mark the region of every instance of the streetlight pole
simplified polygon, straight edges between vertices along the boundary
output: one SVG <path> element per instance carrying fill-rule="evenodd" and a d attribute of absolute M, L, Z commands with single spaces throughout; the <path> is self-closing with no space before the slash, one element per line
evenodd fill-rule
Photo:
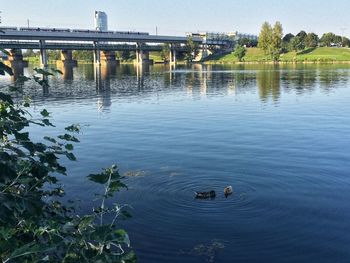
<path fill-rule="evenodd" d="M 342 46 L 343 48 L 344 38 L 344 33 L 346 29 L 347 28 L 341 28 L 342 34 Z"/>

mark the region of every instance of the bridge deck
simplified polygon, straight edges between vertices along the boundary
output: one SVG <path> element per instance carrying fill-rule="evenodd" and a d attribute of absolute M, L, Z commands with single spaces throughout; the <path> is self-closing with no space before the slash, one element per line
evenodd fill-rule
<path fill-rule="evenodd" d="M 47 40 L 70 41 L 84 41 L 101 42 L 105 41 L 116 42 L 144 43 L 187 43 L 187 37 L 173 36 L 165 36 L 147 35 L 134 33 L 130 32 L 129 34 L 125 33 L 115 33 L 111 34 L 107 33 L 85 32 L 54 32 L 32 31 L 7 30 L 0 33 L 0 39 L 7 40 Z M 201 43 L 203 42 L 202 38 L 194 37 L 193 41 L 197 43 Z"/>

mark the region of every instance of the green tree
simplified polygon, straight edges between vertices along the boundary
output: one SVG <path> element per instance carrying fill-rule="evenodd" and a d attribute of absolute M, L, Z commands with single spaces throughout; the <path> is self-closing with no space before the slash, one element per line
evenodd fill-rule
<path fill-rule="evenodd" d="M 320 41 L 322 45 L 322 46 L 326 46 L 329 47 L 333 44 L 335 43 L 336 39 L 336 35 L 333 33 L 330 32 L 328 33 L 323 34 L 323 35 L 320 40 Z"/>
<path fill-rule="evenodd" d="M 262 49 L 265 53 L 267 55 L 271 54 L 270 53 L 271 44 L 272 40 L 272 29 L 271 25 L 267 22 L 265 22 L 262 26 L 259 36 L 258 41 L 258 47 Z"/>
<path fill-rule="evenodd" d="M 242 38 L 238 40 L 238 44 L 239 46 L 252 47 L 256 47 L 258 43 L 256 40 L 254 40 L 247 38 Z"/>
<path fill-rule="evenodd" d="M 281 23 L 277 21 L 274 26 L 272 32 L 272 38 L 270 52 L 271 52 L 270 54 L 272 58 L 274 61 L 278 61 L 281 53 L 282 51 L 282 42 L 283 32 L 283 28 Z"/>
<path fill-rule="evenodd" d="M 121 53 L 121 58 L 123 61 L 127 61 L 130 60 L 131 56 L 131 54 L 129 50 L 123 50 Z"/>
<path fill-rule="evenodd" d="M 47 55 L 50 60 L 60 60 L 61 55 L 60 52 L 61 51 L 53 50 L 49 50 L 48 52 L 47 50 Z"/>
<path fill-rule="evenodd" d="M 342 40 L 343 40 L 342 36 L 336 35 L 334 40 L 334 44 L 338 46 L 341 46 L 342 44 Z"/>
<path fill-rule="evenodd" d="M 246 54 L 246 48 L 243 46 L 237 45 L 234 51 L 234 53 L 233 53 L 236 58 L 241 62 L 242 60 Z"/>
<path fill-rule="evenodd" d="M 342 42 L 342 47 L 350 47 L 350 42 L 349 38 L 345 37 L 343 37 Z"/>
<path fill-rule="evenodd" d="M 293 37 L 294 39 L 294 35 L 290 33 L 289 33 L 285 35 L 282 40 L 282 49 L 281 47 L 282 53 L 286 53 L 286 52 L 290 51 L 290 42 Z"/>
<path fill-rule="evenodd" d="M 276 22 L 273 28 L 271 26 L 268 22 L 265 22 L 262 26 L 261 31 L 259 35 L 259 40 L 258 47 L 260 47 L 265 53 L 265 54 L 270 56 L 273 61 L 278 61 L 279 58 L 282 51 L 282 44 L 283 30 L 282 26 L 280 22 Z"/>
<path fill-rule="evenodd" d="M 289 50 L 292 51 L 300 51 L 305 49 L 305 46 L 304 41 L 302 41 L 301 37 L 297 36 L 295 36 L 295 37 L 291 39 L 289 46 Z"/>
<path fill-rule="evenodd" d="M 300 38 L 302 40 L 300 41 L 305 41 L 306 37 L 307 37 L 307 33 L 303 30 L 299 32 L 296 36 Z"/>
<path fill-rule="evenodd" d="M 185 59 L 186 57 L 187 62 L 191 62 L 198 56 L 199 52 L 199 48 L 198 44 L 193 41 L 192 37 L 188 37 L 186 45 Z"/>
<path fill-rule="evenodd" d="M 163 59 L 164 63 L 165 62 L 170 60 L 170 46 L 169 44 L 165 44 L 162 46 L 162 50 L 160 54 L 162 59 Z"/>
<path fill-rule="evenodd" d="M 94 60 L 93 56 L 93 52 L 92 51 L 76 50 L 77 51 L 73 51 L 72 54 L 73 59 L 75 60 L 90 61 L 90 62 Z"/>
<path fill-rule="evenodd" d="M 289 33 L 285 35 L 282 40 L 284 42 L 289 43 L 291 39 L 295 37 L 292 33 Z"/>
<path fill-rule="evenodd" d="M 23 56 L 26 57 L 34 57 L 38 55 L 39 54 L 37 54 L 31 49 L 27 49 L 27 51 L 26 49 L 24 53 L 23 51 Z"/>
<path fill-rule="evenodd" d="M 318 46 L 319 42 L 319 38 L 317 34 L 313 33 L 308 33 L 305 39 L 305 46 L 309 48 L 316 48 Z"/>

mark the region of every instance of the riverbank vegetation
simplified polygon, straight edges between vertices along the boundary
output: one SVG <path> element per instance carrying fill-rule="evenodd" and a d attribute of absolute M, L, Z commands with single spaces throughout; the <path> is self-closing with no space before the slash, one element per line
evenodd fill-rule
<path fill-rule="evenodd" d="M 94 206 L 89 214 L 79 213 L 78 208 L 73 201 L 62 201 L 65 194 L 65 188 L 60 183 L 60 176 L 68 176 L 66 167 L 60 165 L 63 158 L 73 161 L 77 160 L 72 150 L 79 141 L 76 135 L 80 130 L 79 125 L 72 125 L 66 128 L 63 134 L 56 137 L 46 136 L 38 142 L 34 142 L 29 131 L 31 126 L 36 126 L 44 130 L 54 127 L 50 113 L 43 108 L 38 115 L 30 106 L 29 98 L 22 101 L 21 86 L 28 81 L 33 81 L 43 88 L 48 88 L 48 77 L 62 72 L 55 70 L 46 70 L 35 68 L 35 74 L 29 77 L 20 76 L 14 85 L 2 87 L 0 94 L 0 229 L 0 255 L 1 261 L 6 263 L 19 262 L 135 262 L 135 256 L 130 247 L 130 243 L 127 233 L 122 229 L 118 229 L 116 220 L 122 217 L 129 217 L 124 205 L 112 204 L 111 199 L 116 192 L 126 187 L 115 165 L 99 173 L 89 175 L 86 179 L 99 185 L 98 201 L 93 201 Z M 12 74 L 12 69 L 0 62 L 0 75 Z M 15 99 L 10 95 L 13 91 L 19 94 Z"/>
<path fill-rule="evenodd" d="M 308 48 L 304 50 L 298 52 L 294 51 L 287 52 L 280 55 L 279 62 L 286 63 L 302 62 L 307 63 L 319 63 L 342 62 L 350 62 L 350 48 L 320 47 L 317 48 Z M 264 51 L 259 48 L 246 48 L 246 55 L 241 59 L 247 63 L 264 63 L 273 62 L 270 57 L 264 53 Z M 210 56 L 205 62 L 209 64 L 222 63 L 240 63 L 239 59 L 236 57 L 234 52 L 230 53 L 220 54 Z"/>
<path fill-rule="evenodd" d="M 259 36 L 258 47 L 250 45 L 242 45 L 247 48 L 244 56 L 242 56 L 244 52 L 239 44 L 233 51 L 219 54 L 213 54 L 205 59 L 205 63 L 236 63 L 240 62 L 259 63 L 277 63 L 275 62 L 292 63 L 298 62 L 311 63 L 350 62 L 350 40 L 344 36 L 340 36 L 330 32 L 324 34 L 320 37 L 316 34 L 312 32 L 307 33 L 303 30 L 296 34 L 288 33 L 283 36 L 283 30 L 282 25 L 277 21 L 273 27 L 266 21 L 262 26 Z"/>

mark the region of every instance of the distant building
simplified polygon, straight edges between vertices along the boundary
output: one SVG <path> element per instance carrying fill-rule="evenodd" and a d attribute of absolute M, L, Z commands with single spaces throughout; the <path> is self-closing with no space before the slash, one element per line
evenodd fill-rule
<path fill-rule="evenodd" d="M 95 11 L 95 30 L 102 31 L 108 31 L 108 25 L 107 14 L 105 12 L 99 11 Z"/>
<path fill-rule="evenodd" d="M 191 33 L 187 33 L 187 36 L 191 36 L 194 37 L 194 36 L 203 38 L 204 42 L 211 41 L 219 41 L 236 42 L 240 40 L 241 39 L 246 38 L 250 40 L 253 40 L 258 41 L 258 36 L 252 34 L 248 34 L 240 33 L 237 31 L 233 32 L 226 33 L 212 32 L 205 32 Z"/>

